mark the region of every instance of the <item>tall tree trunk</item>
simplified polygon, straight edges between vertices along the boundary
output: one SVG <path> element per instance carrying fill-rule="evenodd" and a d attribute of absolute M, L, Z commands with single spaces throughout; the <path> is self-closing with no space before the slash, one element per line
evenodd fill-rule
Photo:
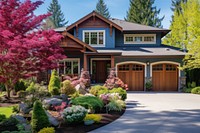
<path fill-rule="evenodd" d="M 10 98 L 10 92 L 11 92 L 9 87 L 7 87 L 9 86 L 5 84 L 6 91 L 7 93 L 7 97 Z"/>

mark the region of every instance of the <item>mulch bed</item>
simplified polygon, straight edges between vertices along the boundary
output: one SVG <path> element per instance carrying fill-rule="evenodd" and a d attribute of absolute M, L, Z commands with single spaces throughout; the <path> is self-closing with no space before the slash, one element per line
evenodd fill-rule
<path fill-rule="evenodd" d="M 62 125 L 58 128 L 56 128 L 56 133 L 85 133 L 96 129 L 106 125 L 114 121 L 120 117 L 122 116 L 125 111 L 125 110 L 120 111 L 122 112 L 115 112 L 117 111 L 110 112 L 107 114 L 104 110 L 101 115 L 103 116 L 103 117 L 100 123 L 95 123 L 91 125 L 86 126 L 86 125 L 83 124 L 85 123 L 82 123 L 74 125 L 60 124 Z M 13 97 L 4 103 L 0 103 L 0 107 L 3 107 L 12 106 L 18 103 L 20 103 L 21 99 L 16 97 Z"/>
<path fill-rule="evenodd" d="M 70 125 L 62 124 L 61 127 L 56 129 L 56 133 L 85 133 L 96 129 L 106 125 L 114 121 L 120 117 L 121 116 L 122 116 L 125 111 L 125 110 L 120 111 L 122 112 L 109 112 L 109 114 L 102 114 L 103 118 L 101 122 L 102 123 L 97 123 L 87 126 L 83 124 L 85 123 L 82 123 L 74 125 Z"/>

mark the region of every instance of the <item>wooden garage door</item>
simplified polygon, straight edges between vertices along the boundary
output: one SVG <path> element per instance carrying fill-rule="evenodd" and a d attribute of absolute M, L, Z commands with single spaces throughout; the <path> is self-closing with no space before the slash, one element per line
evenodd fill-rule
<path fill-rule="evenodd" d="M 144 66 L 139 64 L 124 64 L 126 65 L 122 65 L 118 66 L 118 76 L 124 83 L 128 84 L 128 86 L 129 90 L 134 91 L 143 91 L 144 89 Z"/>
<path fill-rule="evenodd" d="M 177 91 L 178 89 L 178 70 L 177 65 L 171 64 L 156 64 L 158 65 L 153 65 L 152 72 L 153 75 L 152 76 L 153 90 L 156 91 Z"/>

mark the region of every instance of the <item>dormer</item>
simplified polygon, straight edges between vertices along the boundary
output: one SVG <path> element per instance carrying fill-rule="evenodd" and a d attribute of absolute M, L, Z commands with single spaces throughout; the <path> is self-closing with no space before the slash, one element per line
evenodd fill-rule
<path fill-rule="evenodd" d="M 65 29 L 69 32 L 73 33 L 74 36 L 84 42 L 88 44 L 92 47 L 97 48 L 115 48 L 115 31 L 117 30 L 120 32 L 122 32 L 122 28 L 118 25 L 109 20 L 110 19 L 105 18 L 96 12 L 94 11 L 82 18 Z"/>

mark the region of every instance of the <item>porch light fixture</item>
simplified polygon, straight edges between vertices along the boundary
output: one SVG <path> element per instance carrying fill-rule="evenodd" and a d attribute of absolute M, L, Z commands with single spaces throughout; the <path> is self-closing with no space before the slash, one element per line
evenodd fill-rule
<path fill-rule="evenodd" d="M 148 61 L 145 63 L 148 65 L 150 65 L 150 62 Z"/>

